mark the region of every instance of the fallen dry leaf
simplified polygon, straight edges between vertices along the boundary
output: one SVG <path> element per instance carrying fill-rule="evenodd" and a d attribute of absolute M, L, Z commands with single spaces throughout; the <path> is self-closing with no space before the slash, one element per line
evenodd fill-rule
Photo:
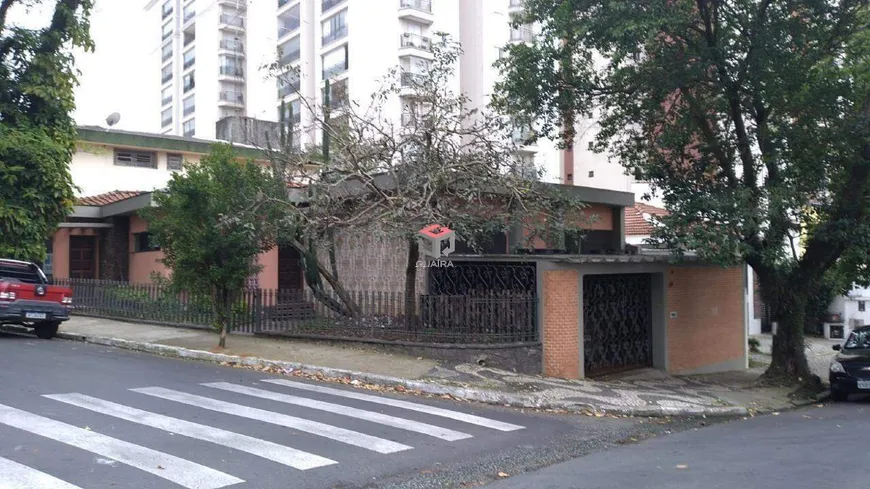
<path fill-rule="evenodd" d="M 688 469 L 688 465 L 680 464 L 675 466 L 677 467 L 676 468 L 681 470 L 685 469 Z"/>
<path fill-rule="evenodd" d="M 509 474 L 504 472 L 500 472 L 499 471 L 498 476 L 503 478 L 508 477 L 509 477 Z"/>

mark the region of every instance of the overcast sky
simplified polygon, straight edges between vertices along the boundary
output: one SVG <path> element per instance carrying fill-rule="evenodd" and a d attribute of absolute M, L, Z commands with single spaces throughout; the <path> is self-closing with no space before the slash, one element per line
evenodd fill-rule
<path fill-rule="evenodd" d="M 154 67 L 148 66 L 146 56 L 158 48 L 158 36 L 148 36 L 145 30 L 146 24 L 143 20 L 145 0 L 96 0 L 96 7 L 91 19 L 91 34 L 96 46 L 93 53 L 76 53 L 77 68 L 81 71 L 80 84 L 76 91 L 77 108 L 74 115 L 77 124 L 106 126 L 105 118 L 114 111 L 122 114 L 117 129 L 155 131 L 159 115 L 152 103 L 158 98 L 153 92 L 158 75 Z M 48 25 L 54 1 L 44 0 L 42 8 L 29 13 L 23 7 L 17 7 L 10 12 L 9 20 L 13 23 L 28 27 L 40 27 Z"/>

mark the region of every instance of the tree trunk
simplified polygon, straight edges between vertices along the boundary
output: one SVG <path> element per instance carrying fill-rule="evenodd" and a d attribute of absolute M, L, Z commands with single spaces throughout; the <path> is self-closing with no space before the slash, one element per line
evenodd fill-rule
<path fill-rule="evenodd" d="M 404 300 L 404 310 L 407 326 L 412 327 L 416 325 L 417 321 L 417 310 L 416 306 L 417 300 L 416 288 L 417 274 L 416 276 L 417 263 L 419 260 L 419 246 L 417 240 L 412 238 L 408 243 L 408 250 L 406 270 Z"/>
<path fill-rule="evenodd" d="M 813 375 L 808 364 L 805 351 L 804 332 L 807 306 L 812 285 L 792 280 L 792 277 L 759 275 L 763 296 L 766 304 L 771 308 L 773 321 L 777 323 L 776 332 L 773 339 L 772 362 L 765 374 L 772 377 L 783 376 L 792 377 L 804 382 L 809 381 Z"/>
<path fill-rule="evenodd" d="M 319 260 L 313 247 L 307 247 L 298 240 L 294 239 L 287 243 L 294 248 L 301 256 L 307 284 L 317 300 L 333 311 L 345 316 L 352 317 L 359 315 L 359 307 L 353 300 L 350 295 L 340 282 Z M 322 284 L 321 277 L 325 278 L 339 299 L 338 301 L 327 293 Z"/>
<path fill-rule="evenodd" d="M 228 324 L 228 316 L 227 312 L 229 307 L 228 302 L 228 293 L 226 289 L 221 287 L 216 287 L 212 289 L 212 306 L 214 313 L 214 326 L 219 332 L 219 339 L 218 348 L 226 348 L 226 340 Z"/>

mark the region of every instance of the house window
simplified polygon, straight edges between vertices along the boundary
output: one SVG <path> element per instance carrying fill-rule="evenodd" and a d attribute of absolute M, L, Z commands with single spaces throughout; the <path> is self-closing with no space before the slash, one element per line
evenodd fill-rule
<path fill-rule="evenodd" d="M 322 45 L 326 45 L 343 38 L 347 36 L 348 27 L 347 29 L 346 18 L 347 10 L 343 10 L 322 22 Z"/>
<path fill-rule="evenodd" d="M 183 166 L 183 156 L 180 154 L 167 154 L 167 169 L 171 171 L 178 171 L 182 170 Z"/>
<path fill-rule="evenodd" d="M 144 168 L 157 168 L 157 161 L 156 154 L 152 152 L 125 150 L 116 150 L 114 156 L 114 164 L 117 166 L 124 166 Z"/>
<path fill-rule="evenodd" d="M 865 301 L 858 301 L 858 310 L 861 312 L 865 312 Z"/>
<path fill-rule="evenodd" d="M 160 247 L 156 243 L 149 232 L 133 233 L 134 243 L 134 252 L 138 253 L 143 252 L 159 251 Z"/>
<path fill-rule="evenodd" d="M 345 45 L 322 56 L 322 61 L 323 71 L 322 75 L 323 79 L 328 79 L 343 73 L 348 70 L 349 66 L 348 59 L 348 46 Z"/>
<path fill-rule="evenodd" d="M 183 123 L 183 137 L 190 137 L 194 136 L 195 132 L 195 119 L 191 119 Z"/>

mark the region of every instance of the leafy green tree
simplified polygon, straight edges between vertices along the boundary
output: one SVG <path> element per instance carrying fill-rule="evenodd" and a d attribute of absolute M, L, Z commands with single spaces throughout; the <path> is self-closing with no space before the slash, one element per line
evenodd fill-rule
<path fill-rule="evenodd" d="M 74 122 L 70 114 L 75 108 L 73 91 L 76 83 L 72 48 L 92 49 L 88 20 L 93 4 L 93 0 L 57 0 L 50 25 L 40 29 L 28 29 L 8 24 L 8 15 L 15 8 L 30 8 L 45 3 L 40 0 L 1 0 L 0 5 L 0 231 L 0 256 L 40 261 L 44 258 L 46 241 L 72 209 L 75 197 L 69 167 L 75 148 L 76 135 Z"/>
<path fill-rule="evenodd" d="M 746 261 L 758 273 L 763 297 L 779 326 L 773 344 L 773 361 L 767 374 L 811 378 L 804 350 L 804 320 L 810 296 L 845 253 L 867 260 L 870 238 L 870 42 L 867 0 L 696 0 L 642 0 L 635 2 L 608 0 L 526 0 L 524 21 L 541 26 L 538 42 L 513 46 L 501 64 L 504 74 L 497 103 L 502 110 L 540 124 L 542 132 L 572 141 L 563 121 L 573 119 L 573 114 L 601 113 L 595 149 L 611 154 L 638 177 L 659 190 L 670 212 L 659 237 L 678 250 L 695 250 L 705 259 L 728 265 Z M 799 238 L 802 221 L 810 214 L 819 220 L 801 255 L 792 253 L 786 243 Z"/>
<path fill-rule="evenodd" d="M 248 279 L 262 268 L 256 262 L 257 255 L 275 247 L 281 215 L 274 203 L 287 190 L 266 168 L 252 161 L 239 161 L 230 145 L 216 144 L 210 153 L 202 158 L 199 164 L 185 166 L 186 173 L 174 175 L 165 192 L 156 193 L 154 207 L 144 212 L 152 234 L 164 253 L 163 263 L 172 270 L 172 281 L 175 288 L 210 297 L 215 319 L 214 327 L 220 332 L 219 348 L 225 347 L 232 311 Z"/>

